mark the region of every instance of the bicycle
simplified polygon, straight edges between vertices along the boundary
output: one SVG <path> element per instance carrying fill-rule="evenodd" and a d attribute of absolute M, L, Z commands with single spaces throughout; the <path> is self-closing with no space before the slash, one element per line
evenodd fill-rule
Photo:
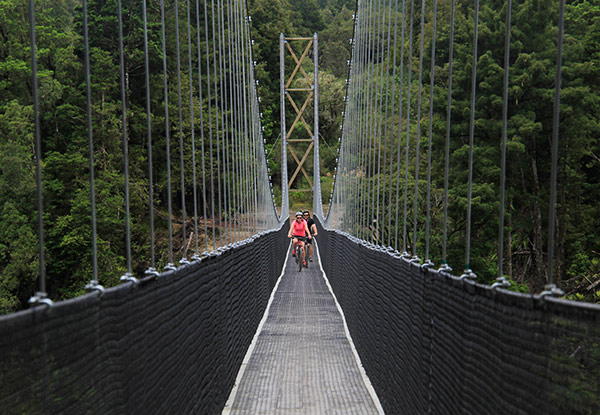
<path fill-rule="evenodd" d="M 302 271 L 303 265 L 308 268 L 308 264 L 306 260 L 306 255 L 305 244 L 307 240 L 307 237 L 298 236 L 294 236 L 292 237 L 298 239 L 298 245 L 296 251 L 296 262 L 298 266 L 298 272 Z"/>

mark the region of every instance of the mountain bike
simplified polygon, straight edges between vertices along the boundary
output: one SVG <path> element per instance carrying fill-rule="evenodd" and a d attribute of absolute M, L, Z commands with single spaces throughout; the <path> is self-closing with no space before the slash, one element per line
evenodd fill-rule
<path fill-rule="evenodd" d="M 298 245 L 296 251 L 296 261 L 298 268 L 298 272 L 302 271 L 303 265 L 304 262 L 304 266 L 308 268 L 308 264 L 306 261 L 306 249 L 305 245 L 307 240 L 307 237 L 295 236 L 292 237 L 298 239 Z"/>

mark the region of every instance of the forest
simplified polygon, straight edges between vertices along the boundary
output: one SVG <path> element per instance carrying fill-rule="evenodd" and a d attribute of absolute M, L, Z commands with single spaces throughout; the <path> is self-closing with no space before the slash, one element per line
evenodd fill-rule
<path fill-rule="evenodd" d="M 92 274 L 90 209 L 81 3 L 74 0 L 40 0 L 35 2 L 41 123 L 45 241 L 48 296 L 55 301 L 81 295 Z M 557 37 L 558 1 L 521 0 L 513 2 L 510 74 L 504 271 L 514 290 L 538 293 L 544 286 L 546 269 L 552 114 Z M 557 208 L 556 282 L 569 299 L 600 303 L 600 244 L 599 239 L 600 199 L 600 4 L 592 0 L 566 1 Z M 10 313 L 27 307 L 27 299 L 35 292 L 38 273 L 38 249 L 31 57 L 27 2 L 23 0 L 0 0 L 0 313 Z M 280 163 L 279 36 L 319 36 L 319 54 L 321 169 L 324 204 L 332 186 L 344 108 L 356 2 L 345 0 L 252 0 L 248 2 L 263 126 L 276 203 L 281 203 Z M 126 268 L 123 157 L 116 0 L 89 0 L 88 5 L 97 203 L 99 280 L 106 287 L 117 285 Z M 493 282 L 497 270 L 500 152 L 505 16 L 505 2 L 494 0 L 481 5 L 480 15 L 473 212 L 474 224 L 472 267 L 484 283 Z M 142 2 L 123 0 L 123 15 L 129 146 L 132 247 L 135 274 L 142 276 L 150 261 L 149 197 L 147 172 L 144 46 L 142 31 Z M 455 271 L 463 267 L 465 222 L 465 184 L 469 120 L 473 3 L 467 0 L 456 0 L 451 163 L 465 168 L 452 170 L 450 182 L 448 259 Z M 154 168 L 154 199 L 157 264 L 162 268 L 167 263 L 167 181 L 164 166 L 165 127 L 159 1 L 148 1 L 148 32 Z M 435 63 L 433 172 L 432 259 L 439 261 L 442 208 L 446 98 L 448 78 L 449 0 L 438 0 L 437 54 Z M 207 113 L 218 98 L 215 89 L 209 96 L 207 77 L 189 82 L 184 64 L 182 89 L 204 90 L 204 99 L 193 98 L 195 118 Z M 187 155 L 190 131 L 209 130 L 208 122 L 191 124 L 188 114 L 180 124 L 175 116 L 170 125 L 173 134 L 183 128 Z M 182 203 L 174 197 L 175 255 L 182 256 Z M 430 67 L 432 0 L 426 0 L 425 69 Z M 168 30 L 166 39 L 169 77 L 175 76 L 175 30 Z M 211 48 L 211 39 L 202 26 L 192 28 L 192 39 L 198 37 L 203 53 Z M 312 197 L 305 192 L 291 192 L 290 205 L 309 207 Z M 174 28 L 173 1 L 165 1 L 167 26 Z M 176 115 L 176 84 L 169 82 L 169 104 Z M 419 56 L 405 56 L 404 66 L 416 73 Z M 419 37 L 419 13 L 413 15 L 414 41 Z M 184 171 L 186 193 L 192 194 L 190 171 Z M 172 170 L 175 189 L 181 173 L 175 162 Z M 424 96 L 428 96 L 428 69 L 423 75 Z M 186 2 L 179 2 L 180 16 L 186 16 Z M 400 67 L 400 52 L 388 70 Z M 417 76 L 406 87 L 416 92 Z M 219 168 L 207 162 L 203 167 L 206 172 Z M 398 120 L 391 115 L 389 124 L 398 129 Z M 190 113 L 190 102 L 183 102 L 184 114 Z M 286 72 L 294 69 L 291 59 L 286 60 Z M 182 40 L 182 56 L 190 52 Z M 421 208 L 418 219 L 420 224 L 425 214 Z M 171 153 L 179 154 L 176 141 Z M 391 59 L 389 52 L 379 64 Z"/>

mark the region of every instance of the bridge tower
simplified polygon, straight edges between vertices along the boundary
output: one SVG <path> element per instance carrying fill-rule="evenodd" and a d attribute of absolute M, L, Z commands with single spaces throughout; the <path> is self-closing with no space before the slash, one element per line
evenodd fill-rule
<path fill-rule="evenodd" d="M 313 191 L 313 206 L 317 206 L 316 199 L 320 195 L 319 152 L 319 96 L 318 73 L 318 37 L 316 33 L 311 37 L 292 37 L 286 38 L 282 32 L 280 38 L 280 93 L 282 152 L 282 187 L 287 185 L 287 190 L 282 188 L 282 206 L 289 206 L 289 191 Z M 297 64 L 287 80 L 285 73 L 285 61 L 286 49 Z M 302 65 L 308 58 L 311 46 L 313 50 L 314 75 L 311 79 Z M 314 116 L 312 131 L 310 125 L 303 116 L 311 101 L 313 102 Z M 313 154 L 314 167 L 312 180 L 305 168 L 311 150 Z M 296 167 L 291 177 L 288 178 L 287 164 L 288 150 L 295 163 Z M 295 117 L 288 130 L 286 123 L 287 114 L 286 105 L 286 98 L 294 112 L 290 111 Z M 292 190 L 292 185 L 303 176 L 311 187 L 308 189 L 296 188 Z M 305 45 L 299 59 L 290 43 Z M 302 81 L 294 83 L 297 77 L 305 81 L 306 86 L 299 85 Z M 299 107 L 294 99 L 299 100 L 304 99 L 303 104 Z M 297 155 L 304 150 L 304 154 L 300 159 Z M 294 131 L 301 132 L 294 135 Z"/>

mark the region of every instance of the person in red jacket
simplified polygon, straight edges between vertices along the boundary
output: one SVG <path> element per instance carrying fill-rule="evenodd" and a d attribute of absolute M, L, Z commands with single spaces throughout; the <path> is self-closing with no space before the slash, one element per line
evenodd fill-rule
<path fill-rule="evenodd" d="M 291 238 L 293 237 L 293 250 L 292 255 L 295 256 L 298 244 L 304 245 L 304 241 L 306 238 L 311 239 L 312 237 L 308 228 L 307 222 L 303 219 L 303 215 L 301 211 L 296 212 L 296 219 L 290 223 L 290 229 L 288 233 L 288 237 Z M 303 265 L 306 265 L 306 258 L 302 258 L 303 262 Z"/>

